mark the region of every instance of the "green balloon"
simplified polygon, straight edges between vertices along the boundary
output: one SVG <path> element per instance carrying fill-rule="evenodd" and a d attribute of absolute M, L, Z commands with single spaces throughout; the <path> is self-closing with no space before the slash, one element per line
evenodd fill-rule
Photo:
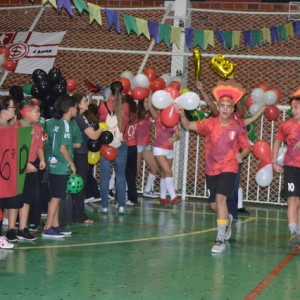
<path fill-rule="evenodd" d="M 25 84 L 23 87 L 23 92 L 28 95 L 31 95 L 31 92 L 32 84 Z"/>
<path fill-rule="evenodd" d="M 77 174 L 73 174 L 71 175 L 70 175 L 68 180 L 67 183 L 67 193 L 72 194 L 76 194 L 80 192 L 82 190 L 83 186 L 83 180 L 81 176 Z"/>

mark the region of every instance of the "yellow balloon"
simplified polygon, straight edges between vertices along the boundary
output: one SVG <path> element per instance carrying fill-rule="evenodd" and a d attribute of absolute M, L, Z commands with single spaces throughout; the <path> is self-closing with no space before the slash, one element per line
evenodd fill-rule
<path fill-rule="evenodd" d="M 100 122 L 99 125 L 99 127 L 103 129 L 105 131 L 109 130 L 109 129 L 108 125 L 104 122 Z"/>
<path fill-rule="evenodd" d="M 100 151 L 94 152 L 89 151 L 88 154 L 88 163 L 93 165 L 98 163 L 100 159 Z"/>
<path fill-rule="evenodd" d="M 185 93 L 189 92 L 191 91 L 187 88 L 183 88 L 182 90 L 181 88 L 180 95 L 181 95 Z"/>
<path fill-rule="evenodd" d="M 211 60 L 211 65 L 213 70 L 224 79 L 232 78 L 234 74 L 234 69 L 236 65 L 232 62 L 227 59 L 224 55 L 216 55 L 218 56 L 214 56 Z"/>
<path fill-rule="evenodd" d="M 201 53 L 199 48 L 194 48 L 193 51 L 193 61 L 195 69 L 194 74 L 195 74 L 195 78 L 198 79 L 200 78 L 201 70 Z"/>

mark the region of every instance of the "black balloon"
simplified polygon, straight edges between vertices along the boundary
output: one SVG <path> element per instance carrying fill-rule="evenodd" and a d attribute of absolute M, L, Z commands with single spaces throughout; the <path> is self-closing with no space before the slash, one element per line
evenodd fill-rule
<path fill-rule="evenodd" d="M 50 106 L 46 107 L 43 111 L 43 117 L 47 119 L 50 119 L 54 117 L 54 113 L 55 111 L 53 106 Z"/>
<path fill-rule="evenodd" d="M 62 85 L 66 87 L 67 87 L 67 82 L 65 78 L 61 78 L 58 82 L 58 84 Z"/>
<path fill-rule="evenodd" d="M 46 95 L 50 93 L 51 89 L 51 84 L 49 80 L 42 80 L 36 83 L 37 88 L 39 91 L 41 95 Z"/>
<path fill-rule="evenodd" d="M 106 131 L 102 132 L 99 139 L 102 144 L 110 144 L 113 140 L 113 134 L 109 131 Z"/>
<path fill-rule="evenodd" d="M 94 152 L 98 152 L 100 150 L 101 144 L 101 143 L 99 139 L 98 140 L 94 140 L 90 139 L 87 142 L 87 147 L 89 151 Z"/>
<path fill-rule="evenodd" d="M 90 125 L 95 131 L 99 129 L 99 123 L 94 121 L 93 121 L 89 123 L 91 124 Z"/>
<path fill-rule="evenodd" d="M 62 77 L 61 71 L 60 70 L 56 68 L 52 68 L 48 73 L 48 75 L 49 79 L 52 84 L 58 84 Z"/>
<path fill-rule="evenodd" d="M 39 90 L 36 84 L 33 84 L 31 88 L 31 95 L 36 98 L 40 100 L 43 96 L 43 95 Z"/>
<path fill-rule="evenodd" d="M 42 80 L 46 80 L 48 79 L 48 75 L 44 70 L 40 69 L 35 69 L 32 74 L 32 78 L 35 84 L 36 83 L 37 83 Z"/>
<path fill-rule="evenodd" d="M 66 87 L 60 84 L 56 84 L 52 86 L 51 91 L 51 95 L 55 97 L 62 96 L 60 95 L 65 95 L 67 92 Z"/>

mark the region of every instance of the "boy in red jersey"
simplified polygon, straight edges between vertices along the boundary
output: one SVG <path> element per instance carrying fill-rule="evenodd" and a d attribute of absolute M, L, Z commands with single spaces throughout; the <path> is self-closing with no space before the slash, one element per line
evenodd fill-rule
<path fill-rule="evenodd" d="M 291 236 L 288 243 L 289 247 L 295 248 L 300 247 L 300 184 L 299 186 L 300 178 L 300 149 L 299 145 L 300 137 L 300 88 L 294 93 L 293 93 L 290 99 L 293 118 L 287 120 L 281 123 L 277 131 L 273 145 L 272 157 L 273 159 L 273 168 L 276 173 L 283 174 L 284 172 L 284 191 L 288 201 L 287 218 Z M 280 146 L 282 142 L 285 142 L 287 146 L 287 151 L 284 157 L 284 166 L 277 164 L 277 159 Z"/>
<path fill-rule="evenodd" d="M 225 240 L 229 239 L 231 235 L 231 223 L 228 217 L 227 198 L 231 196 L 234 185 L 236 175 L 238 171 L 238 164 L 251 152 L 251 147 L 244 129 L 240 123 L 230 117 L 234 109 L 234 105 L 240 100 L 244 93 L 244 91 L 241 86 L 232 80 L 225 82 L 220 81 L 213 90 L 213 94 L 217 102 L 217 108 L 219 115 L 214 118 L 201 121 L 193 122 L 188 121 L 183 110 L 178 107 L 181 117 L 181 122 L 184 128 L 195 131 L 205 136 L 205 172 L 210 204 L 211 208 L 216 212 L 217 222 L 217 236 L 211 251 L 214 253 L 219 253 L 225 250 Z"/>

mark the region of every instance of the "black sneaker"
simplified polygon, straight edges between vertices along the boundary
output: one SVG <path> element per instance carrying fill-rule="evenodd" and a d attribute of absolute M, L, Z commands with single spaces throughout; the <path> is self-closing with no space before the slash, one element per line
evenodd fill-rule
<path fill-rule="evenodd" d="M 109 199 L 114 199 L 115 198 L 115 194 L 111 188 L 109 191 L 108 197 L 109 195 Z"/>
<path fill-rule="evenodd" d="M 18 241 L 18 236 L 17 238 L 16 231 L 13 229 L 11 229 L 6 232 L 6 237 L 9 242 L 14 242 Z"/>
<path fill-rule="evenodd" d="M 238 209 L 238 213 L 248 215 L 249 217 L 250 213 L 245 207 L 243 207 Z"/>
<path fill-rule="evenodd" d="M 32 241 L 36 240 L 36 237 L 35 237 L 31 234 L 27 228 L 22 229 L 24 230 L 18 230 L 17 232 L 17 236 L 19 240 L 23 240 Z"/>

